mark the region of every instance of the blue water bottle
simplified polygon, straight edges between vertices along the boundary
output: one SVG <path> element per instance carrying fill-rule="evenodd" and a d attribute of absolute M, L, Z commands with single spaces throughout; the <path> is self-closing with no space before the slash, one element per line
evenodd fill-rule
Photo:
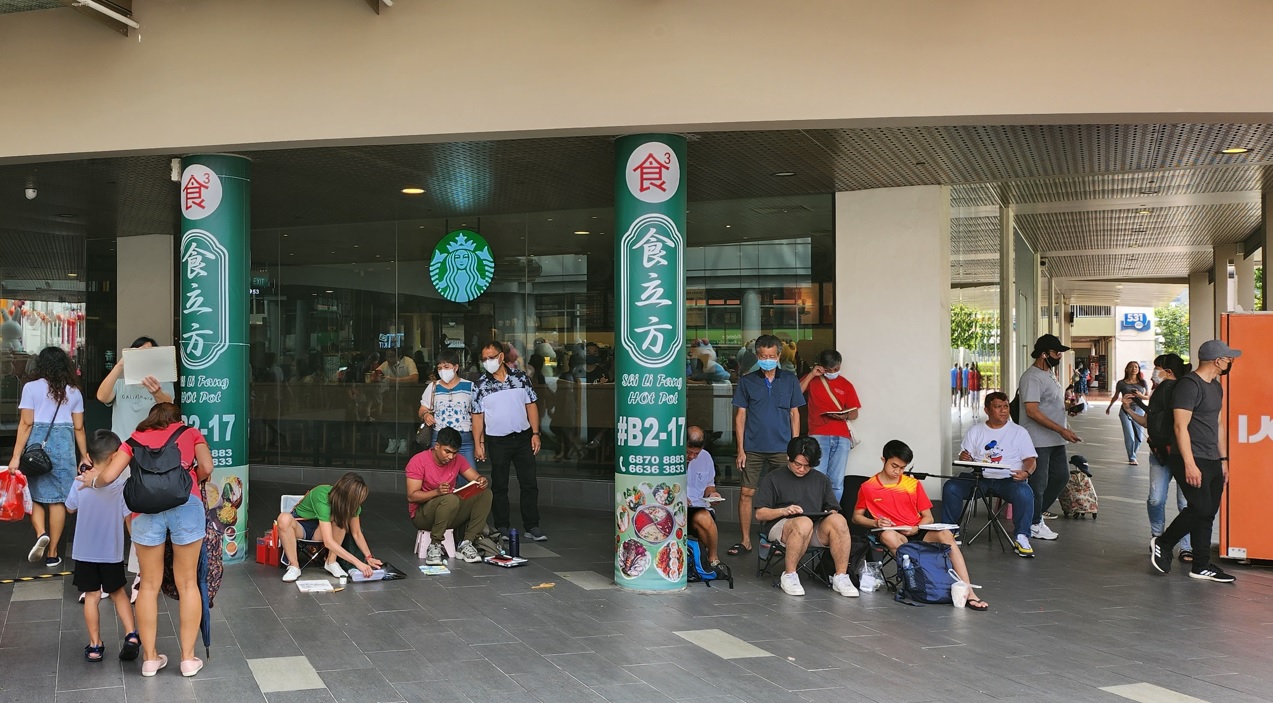
<path fill-rule="evenodd" d="M 509 556 L 516 557 L 520 557 L 520 532 L 516 529 L 510 529 L 508 537 L 509 541 Z"/>

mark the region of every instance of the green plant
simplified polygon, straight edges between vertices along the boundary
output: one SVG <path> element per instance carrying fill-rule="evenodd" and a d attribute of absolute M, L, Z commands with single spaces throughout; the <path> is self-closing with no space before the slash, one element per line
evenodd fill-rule
<path fill-rule="evenodd" d="M 1189 317 L 1187 305 L 1169 305 L 1154 309 L 1158 336 L 1162 339 L 1160 353 L 1176 353 L 1187 360 L 1189 355 L 1190 338 L 1189 331 Z"/>
<path fill-rule="evenodd" d="M 951 320 L 951 331 L 950 344 L 952 349 L 975 349 L 977 338 L 977 330 L 978 324 L 977 311 L 963 303 L 956 303 L 951 306 L 950 314 Z"/>
<path fill-rule="evenodd" d="M 1265 310 L 1264 301 L 1264 270 L 1262 266 L 1256 267 L 1254 276 L 1255 280 L 1255 310 Z"/>

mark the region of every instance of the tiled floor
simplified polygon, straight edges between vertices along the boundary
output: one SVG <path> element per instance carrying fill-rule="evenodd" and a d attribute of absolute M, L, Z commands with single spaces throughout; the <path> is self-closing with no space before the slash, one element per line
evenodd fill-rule
<path fill-rule="evenodd" d="M 525 549 L 533 563 L 519 570 L 459 564 L 450 575 L 426 577 L 415 573 L 414 541 L 399 500 L 376 496 L 364 513 L 373 550 L 411 574 L 406 581 L 350 586 L 344 592 L 307 596 L 280 581 L 277 570 L 252 564 L 229 567 L 213 615 L 211 660 L 196 679 L 182 679 L 173 665 L 154 679 L 142 679 L 136 663 L 121 664 L 113 656 L 120 634 L 109 602 L 101 604 L 110 651 L 104 664 L 85 663 L 82 615 L 68 578 L 0 586 L 0 701 L 154 701 L 358 701 L 561 701 L 967 701 L 1269 701 L 1273 678 L 1273 571 L 1235 565 L 1236 587 L 1191 581 L 1178 569 L 1169 576 L 1151 575 L 1146 558 L 1145 471 L 1119 461 L 1122 443 L 1117 419 L 1095 411 L 1076 420 L 1102 499 L 1099 520 L 1052 522 L 1061 540 L 1035 545 L 1038 558 L 1024 561 L 981 541 L 967 550 L 973 576 L 992 607 L 986 614 L 940 606 L 914 608 L 895 603 L 883 592 L 849 600 L 814 586 L 799 600 L 754 577 L 754 557 L 735 559 L 736 589 L 692 585 L 682 594 L 642 596 L 611 587 L 611 523 L 605 515 L 572 516 L 548 510 L 544 525 L 552 541 Z M 40 572 L 23 560 L 30 541 L 25 525 L 0 528 L 0 577 Z M 254 484 L 252 521 L 263 530 L 282 486 Z M 173 603 L 162 603 L 160 651 L 176 654 Z"/>

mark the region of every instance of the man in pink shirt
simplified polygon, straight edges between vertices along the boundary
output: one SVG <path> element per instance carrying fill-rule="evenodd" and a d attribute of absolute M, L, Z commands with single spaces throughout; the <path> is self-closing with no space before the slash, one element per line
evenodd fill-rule
<path fill-rule="evenodd" d="M 442 565 L 445 559 L 441 545 L 447 529 L 463 529 L 463 541 L 456 546 L 457 555 L 468 563 L 480 562 L 482 558 L 472 543 L 481 533 L 491 509 L 493 495 L 484 478 L 458 453 L 462 440 L 459 432 L 452 428 L 443 428 L 437 432 L 435 446 L 412 457 L 406 468 L 406 484 L 409 514 L 415 528 L 430 531 L 431 540 L 426 552 L 426 565 Z M 456 489 L 455 482 L 460 475 L 476 486 Z"/>

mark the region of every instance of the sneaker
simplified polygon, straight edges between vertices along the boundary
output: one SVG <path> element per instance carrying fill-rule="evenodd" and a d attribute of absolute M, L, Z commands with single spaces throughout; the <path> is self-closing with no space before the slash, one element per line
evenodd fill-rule
<path fill-rule="evenodd" d="M 335 561 L 324 564 L 324 569 L 333 576 L 337 578 L 343 578 L 348 576 L 347 572 Z"/>
<path fill-rule="evenodd" d="M 506 543 L 509 541 L 510 529 L 509 527 L 501 527 L 496 529 L 500 537 L 501 543 Z"/>
<path fill-rule="evenodd" d="M 409 440 L 400 440 L 397 446 L 396 454 L 400 455 L 404 455 L 408 453 L 409 449 Z"/>
<path fill-rule="evenodd" d="M 393 454 L 397 453 L 398 441 L 399 440 L 393 439 L 388 440 L 388 445 L 384 453 L 387 454 Z"/>
<path fill-rule="evenodd" d="M 848 574 L 836 574 L 832 576 L 831 589 L 845 597 L 859 597 L 859 590 L 853 585 L 851 578 Z"/>
<path fill-rule="evenodd" d="M 1043 511 L 1043 519 L 1048 520 L 1056 519 L 1060 516 L 1058 514 L 1048 511 Z"/>
<path fill-rule="evenodd" d="M 1189 574 L 1191 578 L 1206 580 L 1222 583 L 1234 583 L 1236 579 L 1219 568 L 1213 565 L 1209 565 L 1199 570 L 1191 570 Z"/>
<path fill-rule="evenodd" d="M 1034 557 L 1034 552 L 1027 536 L 1023 534 L 1018 534 L 1013 543 L 1014 550 L 1018 556 L 1029 558 Z"/>
<path fill-rule="evenodd" d="M 45 551 L 49 543 L 50 539 L 47 533 L 40 535 L 37 539 L 35 544 L 30 551 L 28 555 L 28 561 L 31 563 L 39 563 L 44 557 Z"/>
<path fill-rule="evenodd" d="M 784 573 L 780 576 L 780 585 L 783 591 L 789 595 L 796 596 L 804 596 L 805 592 L 800 582 L 798 574 L 794 573 Z"/>
<path fill-rule="evenodd" d="M 548 541 L 548 537 L 543 533 L 539 527 L 534 527 L 527 530 L 525 533 L 530 539 L 536 542 Z"/>
<path fill-rule="evenodd" d="M 1152 537 L 1150 541 L 1151 553 L 1151 565 L 1158 571 L 1165 574 L 1170 572 L 1172 564 L 1172 557 L 1171 552 L 1162 550 L 1158 544 L 1158 537 Z"/>
<path fill-rule="evenodd" d="M 1055 540 L 1060 536 L 1041 521 L 1040 523 L 1033 525 L 1031 529 L 1031 537 L 1046 540 Z"/>
<path fill-rule="evenodd" d="M 289 566 L 282 578 L 283 581 L 288 583 L 295 582 L 303 572 L 300 568 L 293 566 Z"/>
<path fill-rule="evenodd" d="M 465 539 L 457 548 L 458 556 L 467 563 L 477 563 L 483 560 L 471 541 Z"/>
<path fill-rule="evenodd" d="M 45 559 L 45 564 L 46 568 L 52 568 L 60 566 L 62 563 L 62 559 L 56 556 L 52 556 Z"/>
<path fill-rule="evenodd" d="M 441 566 L 445 564 L 445 560 L 443 550 L 440 544 L 436 542 L 430 542 L 427 548 L 426 553 L 425 564 L 429 566 Z"/>

